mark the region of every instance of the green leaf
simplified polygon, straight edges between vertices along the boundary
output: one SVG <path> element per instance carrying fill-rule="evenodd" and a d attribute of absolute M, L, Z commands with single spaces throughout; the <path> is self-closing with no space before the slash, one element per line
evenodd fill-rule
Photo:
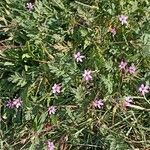
<path fill-rule="evenodd" d="M 6 62 L 5 61 L 4 66 L 13 66 L 15 65 L 11 62 Z"/>
<path fill-rule="evenodd" d="M 19 73 L 15 72 L 15 74 L 10 76 L 8 79 L 8 81 L 11 81 L 12 83 L 16 83 L 17 86 L 24 87 L 27 83 L 26 79 L 22 77 Z"/>
<path fill-rule="evenodd" d="M 82 37 L 85 37 L 88 33 L 89 32 L 85 29 L 81 29 L 80 32 Z"/>
<path fill-rule="evenodd" d="M 30 58 L 31 56 L 27 53 L 22 55 L 22 59 L 26 58 Z"/>

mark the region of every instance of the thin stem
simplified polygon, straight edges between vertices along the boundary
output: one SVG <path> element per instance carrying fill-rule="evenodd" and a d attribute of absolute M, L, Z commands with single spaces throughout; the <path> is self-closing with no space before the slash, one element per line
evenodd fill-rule
<path fill-rule="evenodd" d="M 99 8 L 95 6 L 91 6 L 78 1 L 76 1 L 74 2 L 85 7 L 87 7 L 93 9 L 99 9 Z"/>
<path fill-rule="evenodd" d="M 144 93 L 144 98 L 149 105 L 150 105 L 150 103 L 145 96 L 145 95 Z"/>

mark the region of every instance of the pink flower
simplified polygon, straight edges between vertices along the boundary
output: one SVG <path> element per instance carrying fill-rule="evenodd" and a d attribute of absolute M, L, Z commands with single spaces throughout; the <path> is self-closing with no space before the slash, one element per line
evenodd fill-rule
<path fill-rule="evenodd" d="M 32 11 L 34 6 L 32 3 L 27 3 L 27 7 L 29 11 Z"/>
<path fill-rule="evenodd" d="M 100 108 L 99 109 L 104 105 L 101 99 L 100 100 L 96 100 L 93 102 L 93 106 L 96 108 Z"/>
<path fill-rule="evenodd" d="M 122 15 L 119 16 L 119 20 L 123 26 L 123 24 L 125 24 L 129 23 L 127 22 L 128 16 Z"/>
<path fill-rule="evenodd" d="M 84 80 L 88 81 L 93 79 L 92 78 L 91 72 L 93 71 L 89 70 L 85 70 L 83 76 Z"/>
<path fill-rule="evenodd" d="M 125 70 L 126 65 L 127 67 L 127 62 L 121 61 L 119 65 L 119 67 L 121 70 Z"/>
<path fill-rule="evenodd" d="M 131 104 L 133 101 L 133 100 L 130 96 L 126 97 L 125 98 L 125 104 L 124 102 L 125 106 L 131 107 L 129 106 L 133 105 Z"/>
<path fill-rule="evenodd" d="M 52 88 L 54 95 L 56 93 L 60 93 L 61 91 L 60 92 L 61 86 L 58 84 L 54 84 L 54 86 Z"/>
<path fill-rule="evenodd" d="M 116 35 L 116 28 L 109 27 L 109 30 L 107 30 L 111 33 L 112 33 L 113 36 Z"/>
<path fill-rule="evenodd" d="M 82 59 L 86 57 L 80 54 L 82 53 L 78 52 L 75 54 L 74 53 L 74 57 L 77 62 L 83 62 L 83 60 Z"/>
<path fill-rule="evenodd" d="M 57 110 L 56 107 L 57 106 L 50 106 L 48 109 L 48 111 L 49 115 L 54 114 L 55 114 L 56 110 Z"/>
<path fill-rule="evenodd" d="M 130 74 L 134 74 L 136 71 L 136 67 L 133 65 L 129 67 L 128 70 Z"/>
<path fill-rule="evenodd" d="M 53 142 L 48 141 L 47 144 L 47 150 L 54 150 L 55 147 Z"/>
<path fill-rule="evenodd" d="M 139 91 L 143 94 L 141 95 L 145 95 L 145 93 L 149 93 L 149 90 L 150 88 L 147 84 L 145 87 L 143 83 L 139 88 Z"/>
<path fill-rule="evenodd" d="M 22 103 L 21 98 L 16 98 L 14 99 L 13 100 L 13 105 L 17 108 L 21 107 Z"/>
<path fill-rule="evenodd" d="M 6 105 L 7 107 L 12 108 L 17 108 L 21 107 L 22 103 L 21 98 L 14 98 L 13 100 L 9 100 Z"/>

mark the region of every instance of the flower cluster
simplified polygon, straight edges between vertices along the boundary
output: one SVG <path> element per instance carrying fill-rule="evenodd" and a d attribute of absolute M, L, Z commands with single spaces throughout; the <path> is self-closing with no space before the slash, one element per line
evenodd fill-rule
<path fill-rule="evenodd" d="M 119 69 L 122 71 L 126 72 L 130 74 L 135 74 L 136 70 L 137 70 L 135 66 L 134 65 L 133 63 L 132 65 L 128 67 L 128 63 L 127 62 L 122 60 L 119 65 Z M 92 75 L 92 71 L 87 69 L 88 70 L 84 70 L 83 77 L 84 81 L 89 81 L 93 79 Z M 55 83 L 52 88 L 52 92 L 55 94 L 59 94 L 61 92 L 61 88 L 60 84 L 57 84 Z M 93 101 L 93 105 L 95 108 L 99 108 L 99 109 L 104 105 L 101 99 L 99 100 L 97 100 Z M 75 55 L 74 53 L 74 57 L 77 62 L 83 62 L 83 60 L 82 59 L 86 57 L 80 54 L 82 53 L 78 52 Z M 139 89 L 140 92 L 144 95 L 144 94 L 149 92 L 149 86 L 144 86 L 143 83 Z M 55 114 L 56 110 L 56 106 L 50 106 L 48 109 L 48 111 L 49 115 L 54 114 Z M 125 106 L 131 106 L 132 101 L 133 102 L 131 97 L 126 97 L 125 100 Z"/>
<path fill-rule="evenodd" d="M 85 81 L 89 81 L 92 80 L 92 71 L 90 70 L 84 70 L 83 77 L 83 78 Z M 82 59 L 86 57 L 80 54 L 82 53 L 78 52 L 75 54 L 74 53 L 74 57 L 77 62 L 83 62 L 83 60 Z"/>
<path fill-rule="evenodd" d="M 83 78 L 85 81 L 89 81 L 92 80 L 92 71 L 90 70 L 84 70 L 83 77 Z M 83 60 L 82 59 L 86 57 L 80 54 L 82 53 L 78 52 L 75 54 L 74 53 L 74 57 L 77 62 L 83 62 Z"/>
<path fill-rule="evenodd" d="M 137 69 L 133 63 L 132 65 L 128 67 L 127 64 L 127 62 L 122 60 L 119 65 L 119 68 L 120 70 L 130 74 L 135 74 Z M 139 88 L 139 93 L 140 91 L 142 95 L 145 95 L 145 93 L 149 93 L 150 89 L 150 87 L 147 85 L 142 84 Z"/>
<path fill-rule="evenodd" d="M 128 67 L 127 64 L 128 66 L 127 62 L 122 60 L 119 65 L 119 68 L 120 70 L 130 74 L 135 74 L 137 69 L 133 63 L 132 65 Z"/>
<path fill-rule="evenodd" d="M 6 106 L 9 108 L 17 108 L 21 107 L 22 103 L 20 96 L 19 98 L 15 98 L 12 100 L 8 100 Z"/>
<path fill-rule="evenodd" d="M 83 78 L 85 81 L 89 81 L 92 80 L 92 71 L 90 70 L 84 70 L 83 77 Z M 59 84 L 55 83 L 52 87 L 52 92 L 53 94 L 57 94 L 61 93 L 61 87 L 59 82 Z M 74 53 L 74 57 L 77 62 L 83 62 L 83 60 L 82 59 L 86 57 L 80 54 L 82 53 L 78 52 L 75 54 Z M 48 109 L 48 111 L 49 115 L 54 114 L 55 114 L 56 110 L 56 106 L 50 106 Z"/>

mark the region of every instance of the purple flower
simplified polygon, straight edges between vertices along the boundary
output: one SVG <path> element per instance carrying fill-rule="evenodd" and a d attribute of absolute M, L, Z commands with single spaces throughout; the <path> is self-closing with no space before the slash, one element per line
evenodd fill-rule
<path fill-rule="evenodd" d="M 55 83 L 52 88 L 54 95 L 56 93 L 60 93 L 61 91 L 60 92 L 61 86 L 60 85 Z"/>
<path fill-rule="evenodd" d="M 14 98 L 13 100 L 9 100 L 6 105 L 7 107 L 12 108 L 17 108 L 21 107 L 22 103 L 20 96 L 19 98 Z"/>
<path fill-rule="evenodd" d="M 147 85 L 143 86 L 145 85 L 143 84 L 139 87 L 139 91 L 143 94 L 141 95 L 145 95 L 145 93 L 149 93 L 149 91 L 150 87 Z"/>
<path fill-rule="evenodd" d="M 32 11 L 34 7 L 35 6 L 31 3 L 27 3 L 27 7 L 29 11 Z"/>
<path fill-rule="evenodd" d="M 55 147 L 53 142 L 49 141 L 47 143 L 47 150 L 54 150 Z"/>
<path fill-rule="evenodd" d="M 121 70 L 125 70 L 126 65 L 127 67 L 127 62 L 121 61 L 119 65 L 119 67 Z"/>
<path fill-rule="evenodd" d="M 13 101 L 12 100 L 8 100 L 6 106 L 9 108 L 14 108 Z"/>
<path fill-rule="evenodd" d="M 130 107 L 132 102 L 133 102 L 133 99 L 129 96 L 127 97 L 125 97 L 125 104 L 124 102 L 125 106 L 126 106 Z"/>
<path fill-rule="evenodd" d="M 55 114 L 56 110 L 57 110 L 56 107 L 57 106 L 50 106 L 48 109 L 48 111 L 49 115 L 54 114 Z"/>
<path fill-rule="evenodd" d="M 83 62 L 83 60 L 82 59 L 86 57 L 80 54 L 82 53 L 78 52 L 75 54 L 74 53 L 74 57 L 77 62 Z"/>
<path fill-rule="evenodd" d="M 129 67 L 128 70 L 130 74 L 134 74 L 136 70 L 136 67 L 133 65 Z"/>
<path fill-rule="evenodd" d="M 85 70 L 83 76 L 84 80 L 88 81 L 93 79 L 92 78 L 91 72 L 93 71 L 89 70 Z"/>
<path fill-rule="evenodd" d="M 96 100 L 93 102 L 93 106 L 96 108 L 100 108 L 99 109 L 104 105 L 101 99 L 100 100 Z"/>
<path fill-rule="evenodd" d="M 127 22 L 128 16 L 122 15 L 119 16 L 119 20 L 123 26 L 123 24 L 125 24 L 129 23 Z"/>

